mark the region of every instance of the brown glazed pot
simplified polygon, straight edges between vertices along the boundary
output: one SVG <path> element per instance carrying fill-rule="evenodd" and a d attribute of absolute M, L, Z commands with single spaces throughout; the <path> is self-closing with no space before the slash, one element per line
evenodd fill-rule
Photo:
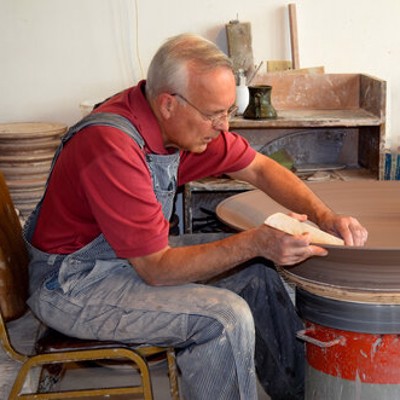
<path fill-rule="evenodd" d="M 277 113 L 271 103 L 271 98 L 272 86 L 264 85 L 259 85 L 255 86 L 249 86 L 249 103 L 247 107 L 244 112 L 243 117 L 246 119 L 272 119 L 277 118 Z"/>

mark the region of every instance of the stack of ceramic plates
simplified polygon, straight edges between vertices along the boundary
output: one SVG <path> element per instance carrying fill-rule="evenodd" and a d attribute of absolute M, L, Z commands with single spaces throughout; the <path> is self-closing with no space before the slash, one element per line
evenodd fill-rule
<path fill-rule="evenodd" d="M 60 142 L 60 138 L 67 131 L 67 126 L 62 124 L 34 122 L 35 123 L 18 123 L 0 124 L 0 170 L 3 174 L 7 183 L 12 199 L 23 220 L 28 216 L 42 196 L 54 153 Z"/>

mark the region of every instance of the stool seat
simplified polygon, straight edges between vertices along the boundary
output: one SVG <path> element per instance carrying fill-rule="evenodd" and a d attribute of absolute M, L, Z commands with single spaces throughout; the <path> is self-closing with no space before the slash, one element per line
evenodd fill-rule
<path fill-rule="evenodd" d="M 35 345 L 37 353 L 48 353 L 60 351 L 76 351 L 84 349 L 96 349 L 120 347 L 135 348 L 140 345 L 136 343 L 125 343 L 114 341 L 105 341 L 90 339 L 81 339 L 68 336 L 51 328 L 47 328 Z"/>

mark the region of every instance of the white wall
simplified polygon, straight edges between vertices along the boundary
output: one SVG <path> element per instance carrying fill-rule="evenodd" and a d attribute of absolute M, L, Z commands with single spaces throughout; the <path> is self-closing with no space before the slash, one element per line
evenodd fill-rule
<path fill-rule="evenodd" d="M 52 121 L 73 124 L 80 116 L 79 104 L 86 99 L 100 99 L 134 83 L 144 76 L 152 55 L 166 37 L 183 32 L 199 33 L 214 41 L 226 52 L 225 24 L 239 16 L 239 20 L 252 23 L 254 61 L 257 65 L 262 60 L 290 59 L 290 48 L 288 14 L 288 2 L 296 3 L 301 67 L 324 66 L 327 73 L 367 73 L 388 81 L 388 142 L 393 146 L 400 145 L 400 113 L 396 112 L 400 102 L 400 36 L 397 31 L 400 13 L 400 2 L 396 0 L 365 0 L 361 2 L 354 0 L 268 0 L 35 0 L 0 0 L 0 122 L 29 121 Z"/>

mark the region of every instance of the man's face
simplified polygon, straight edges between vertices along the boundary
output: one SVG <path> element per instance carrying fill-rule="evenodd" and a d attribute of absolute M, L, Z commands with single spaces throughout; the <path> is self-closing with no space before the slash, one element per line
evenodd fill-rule
<path fill-rule="evenodd" d="M 174 104 L 174 108 L 170 118 L 164 126 L 164 141 L 166 147 L 173 147 L 183 150 L 199 153 L 205 151 L 209 143 L 217 137 L 221 131 L 228 130 L 229 126 L 229 113 L 234 105 L 236 93 L 235 88 L 235 79 L 233 73 L 229 69 L 223 68 L 219 68 L 215 70 L 202 75 L 191 76 L 188 87 L 187 93 L 179 93 L 171 94 L 171 100 Z"/>

